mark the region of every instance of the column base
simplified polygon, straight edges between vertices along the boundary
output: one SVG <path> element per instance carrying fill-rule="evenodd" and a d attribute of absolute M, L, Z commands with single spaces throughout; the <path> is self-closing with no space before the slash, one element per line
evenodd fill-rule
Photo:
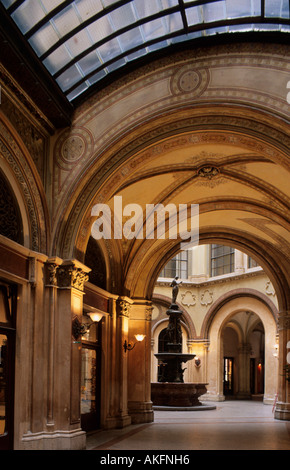
<path fill-rule="evenodd" d="M 85 450 L 86 446 L 86 433 L 80 429 L 72 431 L 56 431 L 49 433 L 46 432 L 34 433 L 24 435 L 21 441 L 21 450 Z"/>
<path fill-rule="evenodd" d="M 278 402 L 277 402 L 275 407 L 275 411 L 274 415 L 275 419 L 284 420 L 290 421 L 290 403 Z"/>
<path fill-rule="evenodd" d="M 149 423 L 154 421 L 154 413 L 152 407 L 153 405 L 151 401 L 149 402 L 130 401 L 129 403 L 128 401 L 128 411 L 130 415 L 132 420 L 132 424 Z"/>
<path fill-rule="evenodd" d="M 238 392 L 235 397 L 236 399 L 241 400 L 251 400 L 252 398 L 252 396 L 250 392 Z"/>
<path fill-rule="evenodd" d="M 131 416 L 127 415 L 122 416 L 110 417 L 105 420 L 104 427 L 106 429 L 121 429 L 128 426 L 132 424 Z"/>

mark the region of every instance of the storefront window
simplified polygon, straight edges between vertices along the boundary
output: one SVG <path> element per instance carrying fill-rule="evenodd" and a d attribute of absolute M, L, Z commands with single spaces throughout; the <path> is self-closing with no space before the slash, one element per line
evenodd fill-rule
<path fill-rule="evenodd" d="M 4 435 L 6 430 L 6 418 L 7 418 L 6 414 L 7 388 L 6 390 L 7 384 L 7 336 L 3 334 L 0 334 L 0 435 Z"/>
<path fill-rule="evenodd" d="M 81 388 L 81 414 L 91 413 L 96 411 L 96 376 L 97 372 L 96 363 L 96 350 L 92 349 L 82 348 L 82 365 Z"/>

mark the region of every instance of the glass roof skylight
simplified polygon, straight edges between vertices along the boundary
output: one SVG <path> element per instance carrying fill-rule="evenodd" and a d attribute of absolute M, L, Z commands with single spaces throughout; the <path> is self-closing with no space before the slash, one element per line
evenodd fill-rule
<path fill-rule="evenodd" d="M 71 101 L 113 71 L 142 56 L 175 43 L 198 37 L 217 34 L 260 30 L 289 32 L 289 0 L 123 0 L 0 0 L 24 36 L 66 96 Z"/>

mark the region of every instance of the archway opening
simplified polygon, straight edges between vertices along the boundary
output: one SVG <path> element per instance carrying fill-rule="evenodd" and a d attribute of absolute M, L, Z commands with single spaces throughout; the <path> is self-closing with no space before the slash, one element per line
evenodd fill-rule
<path fill-rule="evenodd" d="M 188 367 L 186 377 L 188 382 L 208 382 L 210 394 L 203 399 L 218 401 L 226 399 L 264 399 L 264 403 L 272 403 L 276 394 L 278 362 L 276 357 L 277 339 L 277 311 L 278 303 L 275 290 L 269 277 L 255 258 L 229 245 L 215 244 L 203 244 L 182 253 L 178 253 L 165 264 L 160 271 L 154 287 L 152 299 L 153 305 L 152 324 L 151 381 L 156 380 L 158 364 L 154 357 L 160 343 L 160 338 L 168 322 L 166 311 L 171 301 L 171 282 L 173 277 L 178 276 L 181 280 L 177 302 L 183 313 L 183 342 L 186 352 L 196 354 L 195 360 Z M 219 327 L 219 316 L 224 307 L 227 313 Z M 274 385 L 269 386 L 271 379 Z"/>
<path fill-rule="evenodd" d="M 265 359 L 265 333 L 263 324 L 258 315 L 253 312 L 247 311 L 242 311 L 233 315 L 228 321 L 223 328 L 221 338 L 221 345 L 222 351 L 221 358 L 223 369 L 223 393 L 226 399 L 263 399 L 264 391 Z"/>

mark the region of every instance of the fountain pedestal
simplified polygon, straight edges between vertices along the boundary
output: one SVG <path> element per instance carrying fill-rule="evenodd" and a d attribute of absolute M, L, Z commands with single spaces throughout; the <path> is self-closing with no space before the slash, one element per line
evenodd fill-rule
<path fill-rule="evenodd" d="M 205 407 L 199 401 L 199 397 L 207 392 L 205 383 L 184 383 L 183 376 L 185 368 L 181 365 L 195 358 L 195 354 L 186 354 L 181 352 L 182 348 L 182 336 L 180 318 L 181 320 L 182 312 L 176 303 L 176 299 L 178 292 L 177 278 L 172 282 L 173 290 L 173 296 L 172 303 L 166 313 L 169 317 L 169 323 L 165 333 L 166 351 L 155 354 L 156 358 L 161 361 L 159 365 L 161 368 L 159 375 L 159 382 L 151 384 L 151 399 L 153 403 L 153 408 L 159 407 L 179 408 L 196 409 L 196 407 Z"/>
<path fill-rule="evenodd" d="M 153 407 L 159 406 L 164 407 L 172 407 L 183 408 L 203 406 L 199 399 L 200 396 L 206 393 L 206 384 L 200 383 L 189 383 L 158 382 L 154 383 L 151 383 L 151 399 L 153 403 Z"/>

